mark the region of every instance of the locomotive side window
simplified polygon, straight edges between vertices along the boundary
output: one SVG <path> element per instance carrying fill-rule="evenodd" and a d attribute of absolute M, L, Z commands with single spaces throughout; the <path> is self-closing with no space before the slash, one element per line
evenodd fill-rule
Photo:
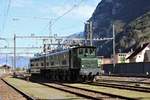
<path fill-rule="evenodd" d="M 38 63 L 36 63 L 36 66 L 38 66 Z"/>
<path fill-rule="evenodd" d="M 96 49 L 92 48 L 88 49 L 91 51 L 88 52 L 92 55 L 96 55 Z"/>
<path fill-rule="evenodd" d="M 51 62 L 52 67 L 54 64 L 54 62 Z"/>
<path fill-rule="evenodd" d="M 47 61 L 46 65 L 49 66 L 49 63 Z"/>
<path fill-rule="evenodd" d="M 42 64 L 41 62 L 41 66 L 44 66 L 43 62 Z"/>

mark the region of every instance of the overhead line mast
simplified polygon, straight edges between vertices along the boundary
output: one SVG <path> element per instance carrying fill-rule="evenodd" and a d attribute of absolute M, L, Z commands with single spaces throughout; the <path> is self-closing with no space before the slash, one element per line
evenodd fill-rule
<path fill-rule="evenodd" d="M 116 56 L 115 49 L 115 25 L 113 23 L 113 65 L 115 68 L 116 59 L 115 54 Z"/>

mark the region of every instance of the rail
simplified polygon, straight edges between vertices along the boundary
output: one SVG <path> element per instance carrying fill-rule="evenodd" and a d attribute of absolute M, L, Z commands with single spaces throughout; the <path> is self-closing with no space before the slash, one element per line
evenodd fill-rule
<path fill-rule="evenodd" d="M 61 83 L 55 83 L 55 85 L 47 84 L 49 83 L 45 84 L 47 83 L 40 83 L 40 84 L 53 88 L 63 91 L 71 93 L 76 95 L 90 99 L 99 100 L 108 99 L 112 98 L 113 99 L 117 99 L 115 98 L 120 99 L 134 100 L 137 98 L 123 97 L 125 96 L 116 95 L 108 93 L 101 92 L 92 90 L 86 89 L 81 88 L 67 85 L 65 85 Z M 90 95 L 93 94 L 95 95 Z"/>
<path fill-rule="evenodd" d="M 1 80 L 7 84 L 9 86 L 15 90 L 28 100 L 36 100 L 36 98 L 32 97 L 29 95 L 21 91 L 21 90 L 10 84 L 2 78 Z"/>
<path fill-rule="evenodd" d="M 143 92 L 150 93 L 150 88 L 146 87 L 133 86 L 129 85 L 117 84 L 106 83 L 100 82 L 96 82 L 98 83 L 83 83 L 86 84 L 98 86 L 109 87 L 121 89 L 131 90 L 136 91 Z"/>

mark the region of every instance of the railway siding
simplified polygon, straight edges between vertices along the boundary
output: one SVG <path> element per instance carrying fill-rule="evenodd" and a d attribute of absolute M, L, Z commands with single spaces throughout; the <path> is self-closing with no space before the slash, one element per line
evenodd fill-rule
<path fill-rule="evenodd" d="M 105 93 L 110 93 L 115 95 L 119 95 L 125 97 L 133 98 L 138 99 L 149 100 L 150 98 L 150 93 L 145 93 L 133 91 L 126 90 L 113 88 L 109 87 L 97 86 L 82 84 L 79 84 L 75 83 L 77 84 L 65 84 L 68 85 L 81 88 L 95 90 L 93 91 L 97 91 Z"/>
<path fill-rule="evenodd" d="M 101 76 L 97 78 L 100 80 L 98 81 L 115 81 L 128 82 L 134 83 L 135 82 L 139 82 L 147 84 L 150 84 L 150 78 L 146 78 L 142 77 L 141 78 L 137 77 L 126 77 L 112 76 Z"/>
<path fill-rule="evenodd" d="M 108 83 L 117 84 L 121 84 L 133 86 L 137 86 L 138 84 L 139 87 L 150 88 L 150 79 L 148 78 L 144 78 L 130 77 L 121 77 L 117 76 L 119 77 L 115 76 L 100 76 L 98 82 Z"/>
<path fill-rule="evenodd" d="M 26 98 L 25 98 L 20 94 L 12 88 L 9 86 L 4 82 L 0 79 L 0 100 L 26 100 Z"/>
<path fill-rule="evenodd" d="M 29 82 L 23 80 L 10 77 L 5 78 L 5 80 L 10 84 L 16 87 L 17 88 L 18 88 L 25 93 L 26 93 L 31 96 L 37 99 L 78 99 L 76 100 L 80 99 L 80 100 L 85 98 L 79 97 L 78 96 L 68 93 L 64 92 L 51 88 L 50 88 L 46 86 L 41 85 L 37 83 Z"/>
<path fill-rule="evenodd" d="M 96 100 L 106 100 L 104 99 L 109 100 L 107 99 L 112 100 L 117 100 L 115 99 L 120 100 L 120 99 L 123 100 L 121 99 L 125 100 L 123 99 L 127 100 L 125 99 L 130 100 L 134 100 L 134 98 L 125 97 L 116 95 L 114 95 L 111 93 L 107 93 L 99 92 L 94 90 L 82 88 L 72 86 L 63 84 L 63 83 L 52 84 L 48 83 L 43 83 L 46 85 L 47 85 L 51 87 L 52 86 L 53 88 L 53 86 L 60 89 L 67 91 L 72 92 L 76 94 L 77 92 L 78 95 L 87 96 L 85 97 L 90 98 Z"/>

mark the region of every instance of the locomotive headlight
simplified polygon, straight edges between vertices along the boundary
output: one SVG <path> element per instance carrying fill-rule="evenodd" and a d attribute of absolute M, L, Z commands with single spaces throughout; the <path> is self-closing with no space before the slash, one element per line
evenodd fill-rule
<path fill-rule="evenodd" d="M 82 68 L 84 68 L 84 65 L 82 65 Z"/>

